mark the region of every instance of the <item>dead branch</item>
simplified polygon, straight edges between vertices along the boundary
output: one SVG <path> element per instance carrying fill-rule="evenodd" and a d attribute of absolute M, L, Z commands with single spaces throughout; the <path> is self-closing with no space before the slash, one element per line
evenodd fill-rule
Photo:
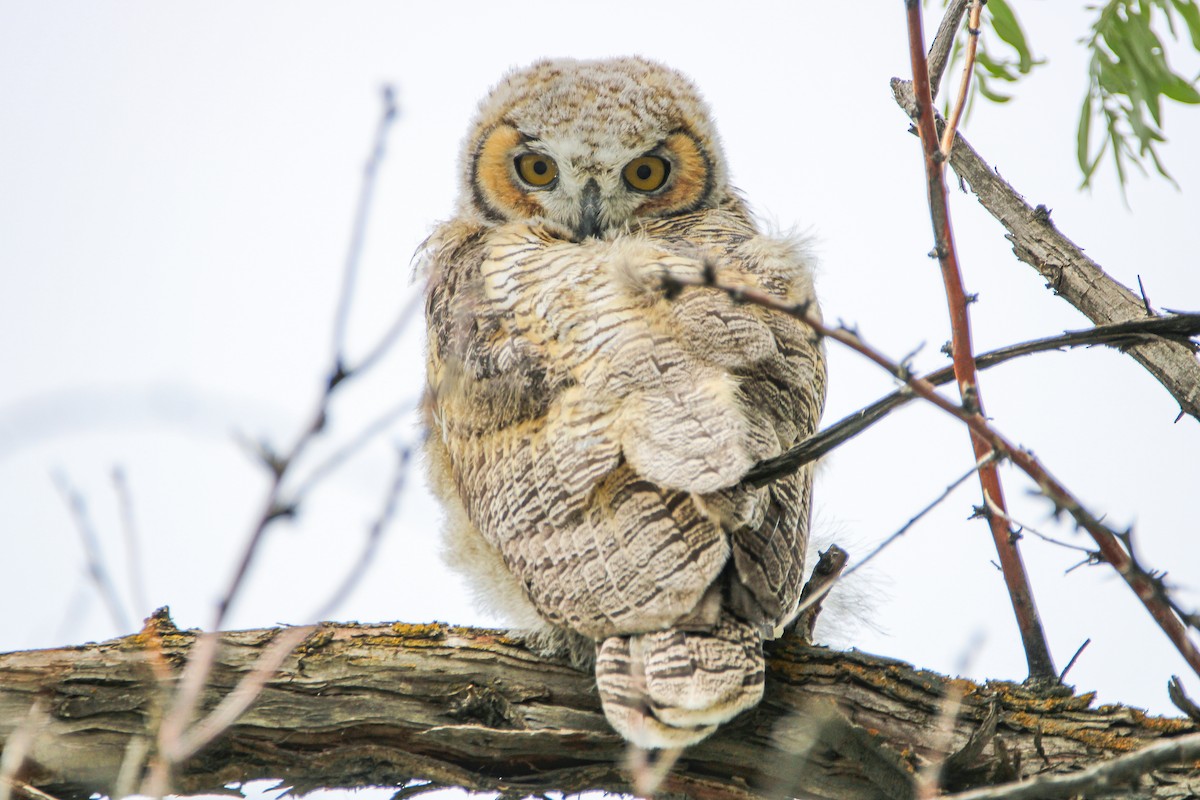
<path fill-rule="evenodd" d="M 324 624 L 286 658 L 252 707 L 218 740 L 180 767 L 177 789 L 183 793 L 224 792 L 227 785 L 262 778 L 279 779 L 299 793 L 319 787 L 402 786 L 418 782 L 519 795 L 587 790 L 628 791 L 623 743 L 604 722 L 591 675 L 571 668 L 565 659 L 539 657 L 500 631 L 399 623 L 391 625 Z M 662 790 L 715 800 L 745 800 L 778 783 L 783 752 L 808 752 L 805 766 L 788 776 L 801 796 L 824 798 L 910 798 L 916 771 L 943 760 L 942 788 L 951 791 L 998 785 L 1040 774 L 1067 774 L 1126 753 L 1144 752 L 1160 741 L 1168 748 L 1198 727 L 1188 720 L 1155 718 L 1122 706 L 1091 707 L 1092 695 L 1039 694 L 1008 683 L 953 680 L 887 658 L 808 647 L 790 638 L 771 651 L 765 702 L 701 745 L 684 752 Z M 49 716 L 15 779 L 63 800 L 111 792 L 132 739 L 153 739 L 156 641 L 175 681 L 199 635 L 177 630 L 161 615 L 141 634 L 87 646 L 0 655 L 0 746 L 6 746 L 30 707 L 41 697 Z M 256 667 L 282 631 L 271 629 L 221 634 L 219 653 L 201 707 L 210 710 Z M 1200 780 L 1197 765 L 1154 761 L 1138 784 L 1138 797 L 1180 797 L 1179 789 Z M 942 700 L 951 686 L 962 692 L 962 709 L 946 737 L 934 730 Z"/>

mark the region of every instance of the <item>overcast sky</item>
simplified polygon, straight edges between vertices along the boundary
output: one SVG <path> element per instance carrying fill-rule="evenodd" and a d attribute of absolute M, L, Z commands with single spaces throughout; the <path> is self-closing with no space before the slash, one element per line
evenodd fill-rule
<path fill-rule="evenodd" d="M 179 4 L 94 2 L 0 2 L 0 559 L 0 651 L 96 641 L 124 633 L 96 599 L 78 532 L 50 476 L 59 473 L 84 492 L 98 541 L 134 627 L 154 607 L 169 604 L 179 626 L 206 626 L 265 493 L 267 478 L 236 443 L 234 432 L 286 446 L 311 412 L 328 360 L 331 324 L 361 171 L 378 116 L 380 86 L 395 85 L 402 110 L 380 176 L 348 337 L 352 357 L 366 353 L 413 291 L 410 257 L 434 224 L 452 213 L 460 140 L 480 98 L 507 69 L 547 55 L 645 54 L 689 73 L 710 100 L 736 183 L 768 223 L 811 233 L 821 260 L 818 288 L 827 318 L 856 324 L 867 339 L 898 358 L 924 343 L 916 365 L 938 368 L 949 329 L 927 216 L 918 145 L 888 90 L 889 77 L 909 75 L 902 3 L 373 3 L 264 2 Z M 1169 573 L 1190 606 L 1200 603 L 1200 428 L 1140 366 L 1121 354 L 1097 350 L 1032 357 L 982 375 L 987 408 L 1001 432 L 1034 450 L 1050 470 L 1115 527 L 1134 524 L 1143 561 Z M 1125 206 L 1108 165 L 1091 192 L 1079 192 L 1074 137 L 1086 66 L 1082 3 L 1030 2 L 1019 9 L 1036 52 L 1049 58 L 1003 107 L 978 106 L 965 135 L 1030 201 L 1051 206 L 1056 225 L 1127 286 L 1142 278 L 1151 300 L 1160 307 L 1199 310 L 1200 111 L 1168 106 L 1163 156 L 1182 188 L 1134 175 Z M 865 625 L 838 623 L 825 640 L 976 678 L 1024 678 L 1024 659 L 985 523 L 967 520 L 979 490 L 970 483 L 878 560 L 849 593 L 866 598 Z M 1165 681 L 1176 672 L 1195 697 L 1200 685 L 1130 593 L 1104 566 L 1065 571 L 1080 555 L 1027 537 L 1023 549 L 1058 667 L 1091 637 L 1068 682 L 1101 697 L 1171 714 Z M 229 620 L 235 628 L 305 622 L 353 563 L 391 477 L 394 444 L 420 438 L 411 414 L 312 494 L 296 522 L 274 527 Z M 820 530 L 860 557 L 933 498 L 972 462 L 967 433 L 933 411 L 911 406 L 833 454 L 822 467 L 815 499 Z M 502 624 L 472 605 L 469 590 L 438 557 L 439 514 L 417 465 L 378 556 L 334 618 Z M 979 350 L 1086 326 L 1086 321 L 1014 257 L 999 225 L 969 195 L 954 192 L 953 208 Z M 417 324 L 375 372 L 338 399 L 319 457 L 398 403 L 416 401 L 423 381 L 422 332 Z M 891 390 L 890 378 L 855 356 L 830 348 L 829 423 Z M 1015 517 L 1072 543 L 1088 542 L 1049 517 L 1050 509 L 1011 468 L 1003 471 Z M 127 474 L 141 546 L 141 586 L 127 554 L 110 474 L 116 464 Z M 1190 75 L 1200 68 L 1194 54 L 1176 61 Z"/>

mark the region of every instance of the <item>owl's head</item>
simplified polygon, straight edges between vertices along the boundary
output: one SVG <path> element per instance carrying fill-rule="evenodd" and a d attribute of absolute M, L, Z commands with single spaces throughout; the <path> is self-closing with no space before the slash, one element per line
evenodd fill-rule
<path fill-rule="evenodd" d="M 544 218 L 571 229 L 579 239 L 625 228 L 639 219 L 668 217 L 720 204 L 729 194 L 723 154 L 706 105 L 693 85 L 678 72 L 642 58 L 620 58 L 600 61 L 546 60 L 507 75 L 482 102 L 464 149 L 462 210 L 494 223 Z"/>

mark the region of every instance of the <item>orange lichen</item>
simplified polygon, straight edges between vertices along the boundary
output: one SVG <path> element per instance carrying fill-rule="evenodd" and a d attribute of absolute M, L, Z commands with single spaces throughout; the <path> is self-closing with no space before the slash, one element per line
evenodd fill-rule
<path fill-rule="evenodd" d="M 1130 708 L 1129 711 L 1132 718 L 1135 723 L 1147 730 L 1169 735 L 1189 733 L 1196 731 L 1197 725 L 1186 718 L 1166 717 L 1151 716 L 1139 709 Z"/>

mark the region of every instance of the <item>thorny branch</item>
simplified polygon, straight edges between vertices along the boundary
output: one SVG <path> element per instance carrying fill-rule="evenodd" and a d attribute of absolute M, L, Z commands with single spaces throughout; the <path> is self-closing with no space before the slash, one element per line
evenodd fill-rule
<path fill-rule="evenodd" d="M 930 88 L 921 15 L 922 7 L 918 0 L 906 0 L 910 57 L 913 73 L 913 84 L 918 110 L 916 121 L 924 156 L 928 200 L 935 244 L 934 252 L 940 264 L 951 320 L 953 365 L 960 395 L 966 409 L 984 414 L 983 400 L 975 368 L 968 304 L 952 230 L 943 164 L 944 157 L 934 124 L 935 112 Z M 1025 650 L 1030 679 L 1056 682 L 1057 675 L 1037 610 L 1028 576 L 1017 545 L 1003 519 L 989 514 L 988 521 Z M 1006 506 L 998 470 L 994 464 L 986 464 L 978 471 L 982 490 L 1003 510 Z M 972 433 L 971 440 L 975 459 L 983 459 L 992 447 L 985 438 Z M 960 100 L 964 99 L 977 34 L 970 36 L 969 52 Z M 979 6 L 978 2 L 972 8 L 971 25 L 979 25 Z"/>
<path fill-rule="evenodd" d="M 1028 452 L 1018 448 L 997 432 L 977 410 L 969 410 L 941 396 L 929 381 L 911 374 L 908 368 L 891 360 L 865 343 L 856 333 L 843 327 L 832 327 L 826 324 L 804 304 L 790 304 L 755 288 L 721 282 L 714 269 L 695 276 L 666 275 L 662 280 L 665 292 L 671 297 L 687 286 L 707 287 L 723 291 L 735 300 L 752 303 L 788 314 L 808 325 L 817 335 L 834 340 L 862 355 L 900 380 L 916 395 L 966 424 L 972 433 L 984 439 L 999 456 L 1008 459 L 1031 478 L 1041 493 L 1052 501 L 1057 512 L 1066 512 L 1094 539 L 1104 560 L 1110 564 L 1130 587 L 1195 672 L 1200 676 L 1200 652 L 1189 638 L 1185 626 L 1173 609 L 1160 574 L 1153 573 L 1143 568 L 1128 549 L 1130 538 L 1128 533 L 1120 534 L 1104 525 L 1092 514 Z"/>
<path fill-rule="evenodd" d="M 982 206 L 1006 228 L 1016 256 L 1046 278 L 1046 286 L 1098 325 L 1145 319 L 1147 315 L 1144 300 L 1111 276 L 1053 225 L 1048 208 L 1043 205 L 1031 206 L 970 145 L 959 133 L 956 137 L 949 164 L 967 183 Z M 1200 421 L 1200 365 L 1193 346 L 1157 339 L 1131 345 L 1126 351 L 1160 382 L 1181 406 L 1180 418 L 1185 413 Z M 892 87 L 896 102 L 915 120 L 918 114 L 911 82 L 893 78 Z"/>
<path fill-rule="evenodd" d="M 1099 326 L 1003 347 L 975 356 L 977 370 L 989 369 L 1019 357 L 1045 352 L 1102 344 L 1122 349 L 1160 337 L 1193 346 L 1188 337 L 1200 335 L 1200 312 L 1172 315 Z M 915 398 L 906 386 L 847 416 L 797 444 L 779 456 L 759 462 L 748 473 L 744 481 L 751 486 L 758 487 L 791 473 L 807 463 L 817 460 Z M 954 380 L 953 367 L 945 367 L 923 377 L 934 386 L 942 386 Z"/>

